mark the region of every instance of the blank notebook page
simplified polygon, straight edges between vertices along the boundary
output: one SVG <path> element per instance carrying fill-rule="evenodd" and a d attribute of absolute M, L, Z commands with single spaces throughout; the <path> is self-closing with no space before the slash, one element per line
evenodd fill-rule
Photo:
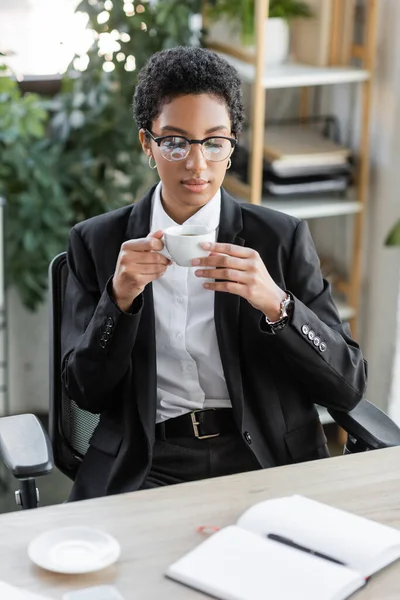
<path fill-rule="evenodd" d="M 280 600 L 339 600 L 349 595 L 364 584 L 363 578 L 356 572 L 327 561 L 259 536 L 236 526 L 229 526 L 212 536 L 170 567 L 167 572 L 167 576 L 224 600 Z"/>
<path fill-rule="evenodd" d="M 238 520 L 238 525 L 262 535 L 272 532 L 288 537 L 303 545 L 337 558 L 365 576 L 369 576 L 399 556 L 400 546 L 400 531 L 373 521 L 298 495 L 288 497 L 268 500 L 257 504 L 248 509 Z"/>

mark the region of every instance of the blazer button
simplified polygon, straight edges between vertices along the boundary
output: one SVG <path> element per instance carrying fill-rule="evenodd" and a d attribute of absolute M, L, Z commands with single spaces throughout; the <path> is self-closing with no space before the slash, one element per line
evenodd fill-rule
<path fill-rule="evenodd" d="M 322 352 L 325 352 L 327 348 L 327 347 L 326 343 L 322 342 L 321 342 L 319 346 L 319 350 Z"/>
<path fill-rule="evenodd" d="M 246 442 L 250 445 L 251 445 L 252 441 L 252 440 L 251 436 L 249 432 L 245 431 L 243 435 L 244 435 L 244 438 Z"/>
<path fill-rule="evenodd" d="M 110 316 L 109 315 L 106 319 L 106 324 L 112 326 L 113 326 L 114 322 L 112 317 Z"/>
<path fill-rule="evenodd" d="M 307 325 L 303 325 L 301 330 L 304 335 L 307 335 L 309 332 L 309 327 Z"/>
<path fill-rule="evenodd" d="M 316 336 L 313 341 L 313 344 L 318 347 L 320 343 L 320 341 L 321 341 L 319 337 Z"/>
<path fill-rule="evenodd" d="M 310 341 L 314 340 L 315 336 L 315 332 L 312 330 L 310 330 L 308 334 L 308 337 Z"/>

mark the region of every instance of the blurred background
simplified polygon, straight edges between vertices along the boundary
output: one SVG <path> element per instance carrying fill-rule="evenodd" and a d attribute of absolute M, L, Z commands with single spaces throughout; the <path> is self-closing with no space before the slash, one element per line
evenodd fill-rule
<path fill-rule="evenodd" d="M 400 424 L 400 170 L 397 163 L 400 150 L 399 100 L 400 96 L 400 2 L 396 0 L 119 0 L 0 0 L 0 415 L 33 412 L 47 424 L 49 395 L 49 324 L 47 268 L 53 256 L 66 249 L 69 227 L 83 219 L 136 201 L 155 178 L 140 148 L 130 106 L 138 71 L 154 51 L 178 45 L 204 45 L 221 53 L 237 68 L 243 83 L 247 121 L 224 186 L 239 200 L 260 203 L 308 220 L 325 276 L 331 281 L 342 319 L 348 321 L 370 365 L 367 397 Z M 65 500 L 71 483 L 56 471 L 41 483 L 43 505 Z M 0 512 L 14 509 L 11 481 L 0 471 Z M 340 451 L 341 433 L 321 409 L 333 454 Z"/>

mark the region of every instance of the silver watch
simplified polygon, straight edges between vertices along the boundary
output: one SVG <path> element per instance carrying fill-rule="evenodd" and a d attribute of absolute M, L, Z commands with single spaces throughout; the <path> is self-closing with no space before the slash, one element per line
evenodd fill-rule
<path fill-rule="evenodd" d="M 279 318 L 275 321 L 270 321 L 266 315 L 265 317 L 267 324 L 272 326 L 280 323 L 285 319 L 289 318 L 288 310 L 292 303 L 293 302 L 291 297 L 289 293 L 287 293 L 285 298 L 281 301 L 280 306 L 280 314 Z"/>

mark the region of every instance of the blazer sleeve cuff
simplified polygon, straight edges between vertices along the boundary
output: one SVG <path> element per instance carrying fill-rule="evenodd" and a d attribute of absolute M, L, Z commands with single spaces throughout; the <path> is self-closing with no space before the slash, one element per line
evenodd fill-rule
<path fill-rule="evenodd" d="M 143 305 L 143 294 L 138 295 L 133 302 L 129 311 L 122 311 L 117 304 L 112 293 L 112 282 L 113 276 L 108 281 L 106 286 L 106 290 L 110 300 L 115 306 L 120 313 L 126 315 L 136 315 L 141 312 Z"/>
<path fill-rule="evenodd" d="M 294 299 L 293 312 L 287 324 L 282 330 L 275 332 L 275 337 L 282 349 L 292 361 L 293 366 L 301 371 L 302 376 L 312 375 L 316 391 L 319 386 L 324 386 L 324 401 L 318 401 L 319 404 L 345 410 L 351 410 L 361 398 L 364 392 L 366 383 L 366 372 L 365 365 L 357 345 L 346 340 L 345 326 L 341 325 L 343 336 L 334 326 L 330 327 L 296 297 L 292 295 Z M 262 318 L 260 324 L 261 331 L 269 334 L 267 322 Z"/>
<path fill-rule="evenodd" d="M 115 302 L 110 292 L 111 278 L 107 284 L 100 299 L 92 319 L 85 334 L 91 340 L 90 344 L 94 343 L 97 347 L 100 354 L 116 354 L 120 353 L 124 356 L 132 349 L 136 336 L 144 301 L 142 293 L 135 299 L 129 313 L 122 311 Z"/>
<path fill-rule="evenodd" d="M 266 322 L 264 315 L 261 317 L 259 326 L 261 331 L 268 335 L 277 335 L 288 348 L 292 347 L 296 354 L 299 350 L 299 337 L 303 339 L 306 344 L 301 344 L 301 353 L 304 357 L 304 352 L 309 353 L 309 357 L 315 357 L 315 352 L 329 363 L 333 330 L 320 320 L 316 314 L 307 307 L 290 292 L 293 302 L 292 311 L 285 326 L 281 329 L 274 328 Z"/>

